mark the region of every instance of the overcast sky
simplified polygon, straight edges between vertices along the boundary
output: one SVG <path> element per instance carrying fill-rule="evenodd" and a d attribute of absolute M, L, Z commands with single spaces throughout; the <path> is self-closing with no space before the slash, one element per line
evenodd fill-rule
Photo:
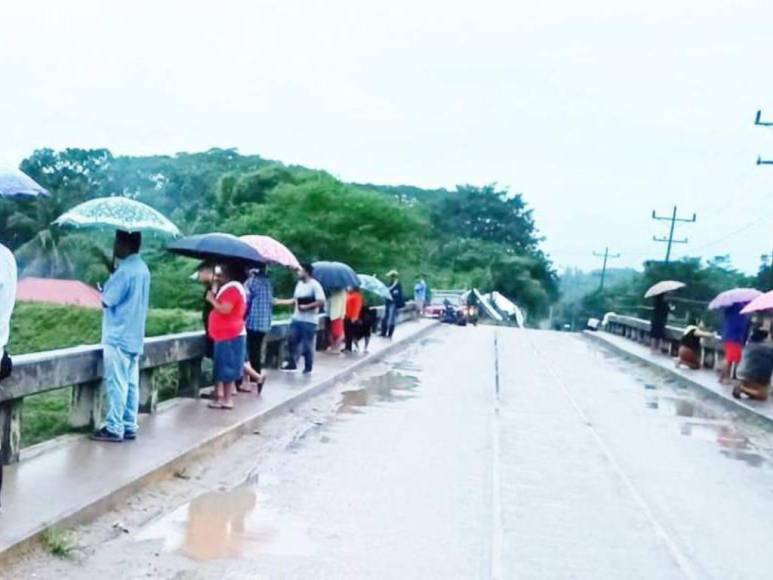
<path fill-rule="evenodd" d="M 698 222 L 677 229 L 690 243 L 675 248 L 676 256 L 730 254 L 735 265 L 751 272 L 773 245 L 773 166 L 755 166 L 758 153 L 773 159 L 773 130 L 752 125 L 758 107 L 773 120 L 773 75 L 771 69 L 773 3 L 760 0 L 532 1 L 392 0 L 378 3 L 359 0 L 144 1 L 28 1 L 0 3 L 0 165 L 15 165 L 37 147 L 107 147 L 117 154 L 170 153 L 224 147 L 327 170 L 346 180 L 435 187 L 495 182 L 525 195 L 547 240 L 545 246 L 558 266 L 596 267 L 592 253 L 607 245 L 624 255 L 614 264 L 638 266 L 647 257 L 663 257 L 665 246 L 650 241 L 653 234 L 667 234 L 667 224 L 650 219 L 653 208 L 666 215 L 676 203 L 682 215 L 698 214 Z"/>

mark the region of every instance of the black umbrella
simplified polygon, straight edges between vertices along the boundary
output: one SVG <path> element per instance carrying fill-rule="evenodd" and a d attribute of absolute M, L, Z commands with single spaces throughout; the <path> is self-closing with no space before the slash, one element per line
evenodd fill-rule
<path fill-rule="evenodd" d="M 167 246 L 166 250 L 179 255 L 209 261 L 215 261 L 223 259 L 236 260 L 253 263 L 266 263 L 265 259 L 255 248 L 233 235 L 224 233 L 210 233 L 183 237 L 174 241 Z"/>
<path fill-rule="evenodd" d="M 324 288 L 331 290 L 338 290 L 350 287 L 357 288 L 360 286 L 360 281 L 353 269 L 349 266 L 340 262 L 319 261 L 313 263 L 313 275 Z"/>

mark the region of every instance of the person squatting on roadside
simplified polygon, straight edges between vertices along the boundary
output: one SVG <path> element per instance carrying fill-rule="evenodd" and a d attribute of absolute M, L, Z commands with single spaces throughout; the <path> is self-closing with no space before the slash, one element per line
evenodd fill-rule
<path fill-rule="evenodd" d="M 743 352 L 742 362 L 738 370 L 740 383 L 735 386 L 732 393 L 735 398 L 739 399 L 745 396 L 751 399 L 761 401 L 767 400 L 773 371 L 773 344 L 768 338 L 768 332 L 756 327 L 752 332 L 749 341 Z"/>

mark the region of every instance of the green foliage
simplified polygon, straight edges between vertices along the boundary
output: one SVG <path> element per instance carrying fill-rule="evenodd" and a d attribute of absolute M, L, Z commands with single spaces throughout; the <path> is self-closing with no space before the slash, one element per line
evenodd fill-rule
<path fill-rule="evenodd" d="M 671 300 L 675 308 L 672 318 L 684 321 L 695 318 L 703 319 L 709 325 L 718 323 L 714 314 L 706 310 L 709 301 L 722 291 L 739 287 L 755 287 L 755 279 L 732 268 L 728 256 L 717 256 L 704 263 L 700 258 L 688 258 L 668 263 L 657 261 L 644 262 L 644 271 L 632 273 L 626 272 L 624 276 L 607 285 L 604 292 L 592 291 L 579 298 L 575 295 L 567 299 L 562 299 L 558 318 L 561 323 L 574 323 L 575 327 L 583 327 L 589 317 L 601 318 L 607 311 L 647 318 L 651 311 L 651 303 L 643 298 L 648 288 L 662 280 L 678 280 L 688 285 L 672 296 Z M 562 287 L 570 285 L 573 280 L 583 279 L 571 271 L 568 277 L 562 281 Z"/>
<path fill-rule="evenodd" d="M 44 546 L 52 555 L 61 558 L 70 558 L 75 547 L 75 542 L 72 533 L 53 527 L 46 530 L 43 534 L 41 539 Z"/>
<path fill-rule="evenodd" d="M 418 210 L 400 204 L 392 199 L 347 185 L 329 176 L 321 174 L 297 184 L 283 183 L 269 193 L 265 204 L 249 206 L 247 210 L 225 222 L 224 229 L 239 235 L 261 232 L 281 240 L 302 259 L 312 261 L 320 259 L 343 261 L 359 271 L 381 273 L 397 264 L 415 261 L 428 226 Z"/>
<path fill-rule="evenodd" d="M 68 422 L 71 392 L 71 388 L 67 388 L 36 395 L 25 398 L 22 410 L 22 420 L 21 443 L 22 448 L 30 446 L 73 431 Z"/>
<path fill-rule="evenodd" d="M 541 252 L 532 214 L 522 197 L 490 185 L 482 187 L 462 186 L 453 191 L 412 187 L 346 184 L 323 172 L 269 161 L 257 156 L 243 156 L 233 149 L 212 149 L 201 153 L 138 157 L 114 156 L 106 149 L 41 149 L 22 162 L 22 168 L 52 192 L 51 199 L 23 202 L 0 201 L 0 240 L 16 251 L 23 275 L 72 278 L 94 284 L 105 281 L 104 254 L 110 251 L 110 240 L 104 235 L 49 227 L 52 220 L 73 205 L 94 197 L 122 194 L 150 204 L 172 219 L 185 234 L 218 231 L 272 235 L 287 244 L 301 259 L 340 260 L 363 272 L 380 274 L 397 267 L 408 289 L 421 272 L 433 286 L 479 287 L 483 290 L 498 289 L 529 309 L 534 319 L 557 297 L 556 277 L 548 260 Z M 153 307 L 199 309 L 202 289 L 186 280 L 196 262 L 166 255 L 162 241 L 147 237 L 142 252 L 152 271 L 151 300 Z M 293 279 L 287 272 L 275 271 L 279 292 L 288 291 Z M 452 256 L 447 248 L 457 246 L 464 255 Z"/>
<path fill-rule="evenodd" d="M 14 311 L 11 327 L 9 351 L 14 354 L 34 352 L 87 344 L 95 344 L 100 342 L 102 310 L 31 303 L 18 303 Z M 164 334 L 201 329 L 201 319 L 199 313 L 177 309 L 168 310 L 150 309 L 146 329 L 147 336 L 158 336 Z"/>

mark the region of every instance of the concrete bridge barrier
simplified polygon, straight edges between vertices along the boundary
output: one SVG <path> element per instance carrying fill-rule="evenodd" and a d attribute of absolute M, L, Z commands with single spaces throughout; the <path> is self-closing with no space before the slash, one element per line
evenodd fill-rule
<path fill-rule="evenodd" d="M 102 347 L 98 345 L 86 345 L 76 347 L 23 355 L 14 357 L 14 374 L 0 384 L 0 460 L 4 464 L 19 462 L 21 450 L 22 409 L 25 397 L 72 387 L 69 422 L 73 428 L 95 428 L 102 421 Z M 202 366 L 205 353 L 204 331 L 195 331 L 147 338 L 140 362 L 140 413 L 155 413 L 158 402 L 158 390 L 157 371 L 162 367 L 177 366 L 177 397 L 198 398 L 204 385 Z M 266 365 L 270 368 L 277 368 L 287 354 L 288 319 L 273 324 L 264 344 Z M 418 318 L 419 313 L 412 301 L 398 312 L 397 323 Z M 327 345 L 328 318 L 321 317 L 316 346 L 321 349 Z M 379 321 L 383 313 L 383 307 L 378 307 Z"/>
<path fill-rule="evenodd" d="M 606 331 L 616 335 L 624 337 L 640 343 L 649 344 L 651 340 L 650 335 L 650 321 L 630 316 L 616 315 L 608 315 Z M 714 338 L 701 338 L 701 367 L 712 369 L 716 367 L 725 354 L 721 340 Z M 672 356 L 677 356 L 680 340 L 684 331 L 683 327 L 668 325 L 666 329 L 666 337 L 661 346 L 662 350 Z"/>

